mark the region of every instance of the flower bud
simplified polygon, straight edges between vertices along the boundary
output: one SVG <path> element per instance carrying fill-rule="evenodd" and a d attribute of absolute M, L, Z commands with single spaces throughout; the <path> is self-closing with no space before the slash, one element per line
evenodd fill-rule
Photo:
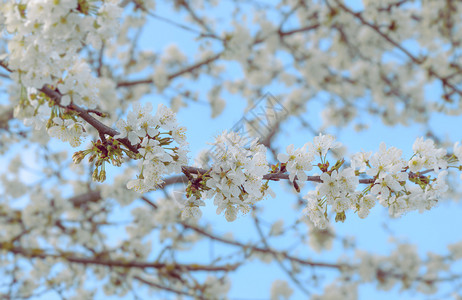
<path fill-rule="evenodd" d="M 99 175 L 98 180 L 100 182 L 101 182 L 105 181 L 106 177 L 106 171 L 104 170 L 102 170 Z"/>
<path fill-rule="evenodd" d="M 93 172 L 92 176 L 92 180 L 94 181 L 98 181 L 98 169 L 96 168 Z"/>
<path fill-rule="evenodd" d="M 78 151 L 74 153 L 72 157 L 74 164 L 79 164 L 85 156 L 85 155 L 84 151 Z"/>

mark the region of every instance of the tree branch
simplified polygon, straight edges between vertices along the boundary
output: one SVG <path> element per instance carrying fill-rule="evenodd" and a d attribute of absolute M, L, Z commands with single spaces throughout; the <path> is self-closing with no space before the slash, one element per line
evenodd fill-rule
<path fill-rule="evenodd" d="M 76 112 L 77 112 L 79 116 L 91 125 L 98 131 L 100 135 L 103 134 L 109 135 L 113 137 L 119 134 L 119 132 L 104 124 L 89 114 L 87 110 L 78 106 L 73 103 L 64 107 Z M 41 91 L 54 100 L 58 103 L 60 103 L 62 95 L 58 92 L 52 89 L 45 85 L 39 90 Z M 127 147 L 127 148 L 136 153 L 138 153 L 137 148 L 131 144 L 128 138 L 120 138 L 116 139 Z M 92 112 L 94 110 L 89 110 Z"/>
<path fill-rule="evenodd" d="M 75 253 L 69 252 L 64 252 L 57 254 L 48 253 L 44 250 L 39 248 L 26 248 L 13 246 L 8 243 L 0 243 L 0 249 L 18 255 L 29 258 L 35 258 L 44 259 L 48 258 L 63 259 L 69 262 L 87 265 L 99 265 L 111 267 L 136 268 L 143 269 L 148 269 L 152 268 L 157 269 L 161 269 L 165 268 L 170 269 L 175 269 L 181 271 L 205 271 L 209 272 L 232 271 L 236 270 L 239 264 L 227 264 L 220 266 L 213 266 L 194 263 L 188 264 L 170 263 L 150 262 L 128 261 L 124 261 L 122 257 L 117 260 L 101 258 L 91 258 L 79 256 Z"/>
<path fill-rule="evenodd" d="M 186 73 L 188 73 L 193 71 L 218 59 L 221 55 L 221 53 L 219 53 L 215 55 L 202 61 L 196 63 L 186 68 L 172 74 L 167 77 L 169 81 Z M 116 86 L 117 88 L 122 87 L 128 87 L 141 84 L 151 84 L 153 83 L 153 79 L 145 79 L 141 80 L 131 81 L 126 81 L 118 82 Z"/>
<path fill-rule="evenodd" d="M 394 46 L 401 50 L 404 54 L 410 58 L 412 62 L 418 65 L 424 64 L 425 59 L 420 59 L 416 57 L 405 48 L 397 42 L 395 41 L 389 36 L 381 31 L 379 27 L 366 21 L 362 16 L 361 13 L 357 13 L 351 10 L 338 0 L 334 0 L 344 11 L 358 19 L 362 24 L 370 28 L 387 41 Z M 440 79 L 443 85 L 449 87 L 456 93 L 462 96 L 462 91 L 460 90 L 453 84 L 448 81 L 448 78 L 444 78 L 438 74 L 431 68 L 429 68 L 428 71 L 429 74 L 434 76 L 439 79 Z"/>

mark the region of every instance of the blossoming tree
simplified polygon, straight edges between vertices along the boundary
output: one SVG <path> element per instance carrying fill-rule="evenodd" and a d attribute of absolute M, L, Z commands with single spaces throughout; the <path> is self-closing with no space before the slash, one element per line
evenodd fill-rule
<path fill-rule="evenodd" d="M 462 1 L 381 0 L 377 1 L 315 0 L 247 1 L 179 0 L 156 3 L 152 0 L 0 0 L 0 59 L 2 86 L 0 121 L 0 150 L 5 158 L 1 174 L 0 223 L 0 298 L 93 299 L 109 296 L 142 299 L 151 295 L 157 299 L 226 299 L 233 285 L 232 274 L 242 274 L 258 260 L 272 263 L 281 274 L 262 295 L 277 299 L 303 296 L 315 299 L 356 299 L 363 284 L 372 283 L 382 291 L 398 286 L 403 290 L 442 297 L 456 291 L 462 275 L 454 263 L 462 258 L 462 241 L 454 240 L 445 253 L 422 256 L 414 246 L 400 242 L 388 256 L 358 250 L 336 261 L 306 255 L 308 247 L 320 253 L 340 239 L 346 249 L 353 247 L 334 231 L 336 222 L 349 222 L 350 218 L 367 218 L 373 208 L 384 207 L 391 217 L 406 217 L 406 212 L 431 210 L 449 195 L 456 199 L 461 167 L 462 147 L 457 141 L 444 142 L 430 131 L 414 141 L 410 157 L 385 141 L 376 146 L 378 151 L 347 154 L 348 144 L 325 132 L 354 124 L 358 130 L 365 130 L 361 118 L 370 115 L 387 125 L 425 123 L 435 114 L 457 115 L 461 113 L 462 77 Z M 205 99 L 212 118 L 226 113 L 227 95 L 238 95 L 250 111 L 261 97 L 279 99 L 263 109 L 266 126 L 245 116 L 239 130 L 225 130 L 193 157 L 189 149 L 188 132 L 176 116 Z M 323 127 L 303 121 L 308 136 L 302 148 L 277 142 L 282 129 L 291 119 L 302 118 L 314 99 L 322 99 Z M 164 35 L 166 30 L 148 25 L 152 19 L 195 37 L 195 51 L 185 51 L 173 44 L 158 52 L 143 46 L 142 30 L 151 30 L 151 34 Z M 249 218 L 259 236 L 252 240 L 226 235 L 203 214 L 204 207 L 213 206 L 226 222 Z M 272 191 L 280 184 L 288 188 L 283 198 L 293 197 L 298 218 L 264 221 L 259 213 L 269 199 L 283 196 Z M 185 254 L 209 242 L 227 247 L 226 255 L 196 255 L 191 259 Z M 287 246 L 273 241 L 281 236 L 293 236 L 294 242 Z M 35 163 L 32 171 L 27 158 L 32 152 Z M 430 97 L 425 91 L 430 87 L 439 95 Z M 129 218 L 119 212 L 129 207 Z M 32 181 L 24 173 L 36 172 Z M 322 271 L 334 276 L 323 280 Z M 177 41 L 175 35 L 168 36 L 169 43 Z M 157 12 L 168 9 L 168 16 Z M 280 205 L 292 206 L 285 200 Z"/>

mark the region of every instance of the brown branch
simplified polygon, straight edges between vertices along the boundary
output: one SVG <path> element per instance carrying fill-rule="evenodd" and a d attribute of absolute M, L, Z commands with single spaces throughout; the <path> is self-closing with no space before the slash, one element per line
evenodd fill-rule
<path fill-rule="evenodd" d="M 196 63 L 186 68 L 176 72 L 168 76 L 167 78 L 169 81 L 186 73 L 192 72 L 193 71 L 218 59 L 221 55 L 221 53 L 219 53 L 215 55 L 202 61 Z M 116 88 L 122 87 L 128 87 L 141 84 L 151 84 L 153 83 L 153 79 L 145 79 L 141 80 L 131 81 L 126 81 L 118 82 Z"/>
<path fill-rule="evenodd" d="M 182 223 L 181 225 L 186 228 L 193 230 L 202 235 L 214 240 L 221 242 L 225 244 L 252 250 L 252 251 L 271 254 L 296 262 L 300 264 L 315 267 L 322 267 L 326 268 L 339 269 L 347 267 L 346 265 L 342 265 L 324 262 L 314 262 L 306 260 L 301 259 L 290 255 L 286 252 L 283 252 L 268 248 L 262 248 L 257 246 L 246 244 L 240 242 L 227 239 L 214 235 L 200 228 L 190 224 Z"/>
<path fill-rule="evenodd" d="M 204 18 L 198 16 L 191 7 L 188 2 L 189 1 L 181 0 L 178 3 L 186 9 L 189 13 L 195 22 L 199 24 L 207 33 L 208 34 L 200 34 L 200 37 L 208 37 L 217 39 L 223 41 L 220 37 L 218 37 L 208 25 L 204 22 Z"/>
<path fill-rule="evenodd" d="M 188 224 L 182 223 L 183 227 L 189 228 L 211 239 L 230 245 L 240 247 L 244 249 L 250 249 L 254 251 L 271 254 L 279 261 L 280 257 L 284 258 L 302 265 L 314 267 L 320 267 L 340 270 L 346 270 L 354 268 L 354 266 L 350 264 L 338 264 L 322 262 L 313 262 L 289 255 L 284 251 L 278 251 L 270 248 L 266 242 L 265 244 L 266 248 L 263 248 L 234 241 L 215 236 L 207 232 L 200 228 Z M 431 284 L 438 282 L 450 281 L 456 278 L 461 278 L 462 274 L 449 277 L 444 277 L 433 279 L 428 279 L 422 276 L 417 276 L 415 280 Z M 391 271 L 384 271 L 379 267 L 376 274 L 377 278 L 386 276 L 398 279 L 405 279 L 407 275 L 398 273 Z"/>
<path fill-rule="evenodd" d="M 176 289 L 159 284 L 145 279 L 140 276 L 136 275 L 138 276 L 134 276 L 135 279 L 143 283 L 153 287 L 159 289 L 171 292 L 177 294 L 187 296 L 194 296 L 190 294 L 190 293 Z M 201 300 L 206 300 L 204 297 L 200 296 L 195 296 L 200 298 L 197 298 Z"/>
<path fill-rule="evenodd" d="M 219 59 L 222 53 L 218 53 L 213 56 L 202 61 L 200 61 L 186 68 L 172 74 L 167 77 L 169 81 L 186 73 L 191 72 L 203 66 L 211 63 Z M 152 84 L 154 79 L 141 79 L 143 80 L 128 81 L 124 81 L 118 82 L 116 86 L 117 88 L 122 87 L 128 87 L 141 84 Z M 283 31 L 280 32 L 281 38 L 296 33 L 308 31 L 318 28 L 321 24 L 315 24 L 313 25 L 307 26 L 283 32 Z M 258 39 L 253 43 L 258 44 L 264 41 L 264 39 Z"/>
<path fill-rule="evenodd" d="M 180 224 L 185 228 L 192 230 L 200 234 L 213 240 L 218 241 L 225 244 L 234 246 L 242 248 L 247 248 L 253 251 L 257 252 L 273 254 L 280 256 L 303 265 L 308 265 L 308 266 L 329 268 L 338 269 L 347 267 L 347 266 L 324 262 L 314 262 L 306 260 L 301 259 L 290 255 L 286 252 L 277 251 L 272 249 L 266 248 L 262 248 L 257 246 L 246 244 L 236 241 L 231 240 L 218 236 L 212 234 L 194 225 L 183 222 Z M 101 195 L 100 191 L 89 191 L 89 192 L 71 198 L 68 200 L 75 205 L 84 203 L 85 201 L 89 201 L 93 202 L 101 199 Z M 150 205 L 153 209 L 157 209 L 156 204 L 146 197 L 142 197 L 143 200 Z M 194 171 L 191 167 L 187 167 L 191 170 Z"/>
<path fill-rule="evenodd" d="M 14 116 L 14 112 L 13 114 L 14 109 L 12 108 L 6 108 L 2 106 L 1 108 L 3 111 L 4 112 L 0 113 L 0 129 L 6 129 L 6 131 L 9 127 L 8 123 Z"/>
<path fill-rule="evenodd" d="M 87 265 L 100 265 L 110 267 L 137 268 L 142 269 L 148 269 L 152 268 L 157 269 L 176 269 L 180 271 L 196 271 L 219 272 L 223 271 L 227 272 L 236 270 L 239 264 L 227 264 L 220 266 L 212 266 L 194 263 L 188 264 L 170 263 L 150 262 L 128 261 L 124 261 L 122 257 L 117 260 L 98 258 L 91 258 L 78 256 L 76 253 L 63 252 L 58 254 L 47 253 L 45 250 L 37 248 L 31 248 L 29 249 L 21 247 L 16 247 L 6 243 L 0 243 L 0 249 L 18 255 L 29 258 L 35 258 L 44 259 L 48 258 L 63 259 L 69 262 Z"/>
<path fill-rule="evenodd" d="M 391 44 L 396 47 L 400 50 L 407 56 L 411 59 L 411 61 L 418 65 L 424 64 L 425 59 L 420 59 L 416 57 L 405 48 L 386 34 L 381 31 L 379 27 L 366 21 L 361 14 L 362 13 L 357 13 L 351 10 L 338 0 L 334 0 L 344 11 L 351 15 L 355 17 L 364 25 L 370 28 L 387 41 Z M 428 70 L 430 76 L 434 76 L 439 79 L 440 79 L 443 85 L 449 87 L 456 93 L 462 96 L 462 91 L 460 90 L 453 84 L 448 81 L 448 78 L 444 78 L 438 74 L 430 67 Z"/>
<path fill-rule="evenodd" d="M 314 267 L 320 267 L 337 269 L 348 268 L 348 265 L 342 265 L 324 262 L 314 262 L 306 260 L 301 259 L 290 255 L 284 251 L 279 251 L 269 248 L 262 248 L 254 245 L 246 244 L 237 241 L 226 239 L 208 232 L 201 228 L 189 223 L 185 222 L 179 222 L 184 228 L 192 230 L 199 234 L 211 239 L 228 245 L 233 246 L 239 247 L 245 249 L 249 249 L 255 252 L 258 252 L 271 254 L 296 262 L 300 264 L 309 266 Z M 155 203 L 146 197 L 142 197 L 143 200 L 154 209 L 158 209 Z"/>
<path fill-rule="evenodd" d="M 293 271 L 289 270 L 282 262 L 279 258 L 277 254 L 273 253 L 272 254 L 272 255 L 281 269 L 285 272 L 296 286 L 308 296 L 310 295 L 310 293 L 303 285 L 296 276 Z M 263 232 L 261 228 L 259 219 L 255 216 L 253 216 L 255 226 L 259 235 L 261 240 L 267 249 L 270 249 L 269 243 L 263 233 Z"/>
<path fill-rule="evenodd" d="M 74 206 L 78 207 L 87 202 L 95 202 L 101 199 L 101 193 L 99 190 L 95 190 L 75 196 L 68 200 L 73 203 Z M 187 184 L 190 180 L 184 175 L 176 175 L 165 179 L 163 184 L 159 185 L 161 190 L 167 186 L 180 183 Z M 277 172 L 279 173 L 267 174 L 263 176 L 263 180 L 279 181 L 280 179 L 289 180 L 289 175 L 284 172 Z M 183 166 L 182 169 L 187 173 L 199 175 L 203 175 L 209 171 L 199 168 L 187 166 Z M 415 178 L 422 177 L 423 175 L 433 171 L 432 169 L 431 169 L 416 173 L 410 172 L 408 173 L 410 178 Z M 306 181 L 322 183 L 320 176 L 308 176 Z M 367 179 L 360 179 L 358 183 L 365 184 L 372 184 L 376 181 L 372 177 Z M 295 180 L 299 180 L 297 176 L 295 176 Z"/>
<path fill-rule="evenodd" d="M 87 192 L 73 197 L 69 198 L 69 200 L 73 205 L 75 207 L 79 207 L 84 204 L 87 203 L 95 202 L 99 201 L 102 197 L 101 198 L 101 193 L 99 190 L 95 190 L 91 191 L 91 190 Z"/>
<path fill-rule="evenodd" d="M 113 137 L 119 134 L 119 132 L 104 124 L 89 114 L 87 110 L 78 106 L 73 103 L 69 105 L 64 107 L 73 111 L 77 112 L 79 117 L 83 119 L 91 125 L 98 131 L 100 135 L 102 134 L 109 135 Z M 44 93 L 59 104 L 62 96 L 59 92 L 52 89 L 45 85 L 39 90 Z M 136 147 L 132 145 L 128 138 L 120 138 L 116 139 L 127 147 L 127 148 L 136 153 L 139 153 Z M 94 110 L 90 110 L 90 112 L 94 113 Z"/>
<path fill-rule="evenodd" d="M 285 172 L 280 172 L 274 173 L 267 174 L 263 176 L 263 180 L 279 181 L 280 179 L 289 180 L 289 175 Z M 209 171 L 200 168 L 187 166 L 183 166 L 189 173 L 195 174 L 199 174 L 203 175 Z M 186 176 L 180 176 L 169 180 L 169 184 L 184 182 L 188 182 Z M 431 169 L 423 171 L 417 173 L 409 172 L 409 177 L 414 178 L 420 177 L 422 175 L 434 171 Z M 320 176 L 307 176 L 307 181 L 322 183 Z M 358 183 L 365 184 L 371 184 L 375 182 L 375 178 L 368 178 L 366 179 L 360 179 Z M 297 176 L 295 176 L 294 179 L 299 180 Z"/>
<path fill-rule="evenodd" d="M 193 71 L 216 60 L 221 56 L 221 53 L 217 53 L 217 54 L 213 56 L 195 64 L 194 64 L 187 68 L 174 73 L 168 76 L 168 80 L 171 80 L 182 75 Z"/>
<path fill-rule="evenodd" d="M 2 67 L 9 72 L 13 72 L 8 66 L 7 62 L 5 61 L 7 60 L 0 60 L 0 66 Z"/>
<path fill-rule="evenodd" d="M 316 29 L 321 26 L 319 25 L 321 24 L 318 23 L 311 25 L 295 29 L 286 31 L 282 31 L 281 30 L 280 35 L 284 37 L 284 36 L 291 35 L 295 33 L 310 31 L 314 29 Z"/>

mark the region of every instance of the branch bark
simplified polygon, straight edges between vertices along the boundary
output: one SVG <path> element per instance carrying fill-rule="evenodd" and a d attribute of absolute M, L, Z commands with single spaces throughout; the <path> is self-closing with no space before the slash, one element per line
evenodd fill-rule
<path fill-rule="evenodd" d="M 44 250 L 39 248 L 29 248 L 11 246 L 9 243 L 0 243 L 0 249 L 18 255 L 29 258 L 37 258 L 44 259 L 48 258 L 63 259 L 69 262 L 87 265 L 99 265 L 111 267 L 136 268 L 141 269 L 151 269 L 149 268 L 160 269 L 166 268 L 169 269 L 176 269 L 180 271 L 205 271 L 209 272 L 232 271 L 236 270 L 239 264 L 228 264 L 216 266 L 205 265 L 196 263 L 185 264 L 173 263 L 150 262 L 130 261 L 125 261 L 121 259 L 116 260 L 112 259 L 98 258 L 91 258 L 80 256 L 75 253 L 64 252 L 58 254 L 48 253 Z"/>

